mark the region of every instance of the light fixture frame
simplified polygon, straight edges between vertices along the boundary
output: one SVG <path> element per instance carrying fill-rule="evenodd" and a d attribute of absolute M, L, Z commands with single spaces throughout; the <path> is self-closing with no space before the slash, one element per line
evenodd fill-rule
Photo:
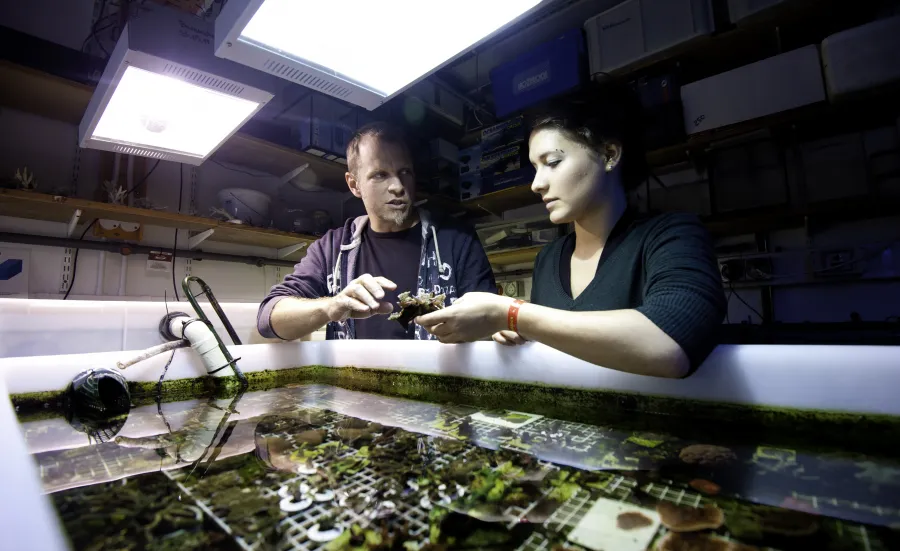
<path fill-rule="evenodd" d="M 212 25 L 199 18 L 161 5 L 126 23 L 79 126 L 79 147 L 115 152 L 199 166 L 275 96 L 272 91 L 277 89 L 275 80 L 269 76 L 214 56 L 212 50 Z M 128 66 L 184 81 L 189 84 L 227 95 L 257 102 L 258 106 L 203 157 L 179 151 L 105 140 L 91 137 Z"/>
<path fill-rule="evenodd" d="M 353 82 L 325 68 L 297 60 L 266 48 L 240 39 L 240 34 L 266 0 L 229 0 L 222 9 L 215 23 L 215 55 L 307 87 L 369 110 L 375 109 L 454 61 L 464 54 L 478 47 L 519 22 L 557 0 L 539 0 L 533 7 L 477 42 L 465 48 L 393 93 L 385 97 L 360 83 Z"/>

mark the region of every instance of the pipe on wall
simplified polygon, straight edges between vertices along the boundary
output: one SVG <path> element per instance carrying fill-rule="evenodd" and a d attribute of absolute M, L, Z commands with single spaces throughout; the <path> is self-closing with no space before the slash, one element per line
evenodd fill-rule
<path fill-rule="evenodd" d="M 86 241 L 78 239 L 20 234 L 11 232 L 0 232 L 0 242 L 13 243 L 17 244 L 93 250 L 118 253 L 123 255 L 138 254 L 148 254 L 152 251 L 167 250 L 166 248 L 97 241 Z M 180 249 L 175 252 L 179 258 L 195 260 L 209 260 L 253 265 L 259 267 L 269 265 L 274 266 L 293 267 L 295 262 L 284 260 L 206 252 Z"/>

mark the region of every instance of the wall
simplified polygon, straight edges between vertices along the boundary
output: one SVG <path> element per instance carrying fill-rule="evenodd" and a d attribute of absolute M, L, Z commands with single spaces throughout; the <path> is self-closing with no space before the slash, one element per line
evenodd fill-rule
<path fill-rule="evenodd" d="M 71 189 L 77 148 L 75 126 L 8 109 L 0 110 L 0 175 L 9 176 L 25 165 L 34 172 L 41 192 Z M 197 169 L 196 208 L 199 215 L 208 215 L 210 207 L 217 206 L 217 192 L 228 187 L 251 187 L 273 196 L 273 213 L 279 221 L 290 215 L 278 213 L 280 208 L 323 209 L 328 211 L 334 224 L 341 222 L 343 211 L 352 208 L 353 201 L 345 201 L 347 194 L 332 192 L 302 192 L 270 176 L 252 176 L 208 162 Z M 208 261 L 194 261 L 190 263 L 192 274 L 207 280 L 220 300 L 258 302 L 272 284 L 281 279 L 288 269 Z M 100 252 L 83 250 L 79 253 L 76 280 L 69 299 L 117 295 L 122 256 L 106 253 L 103 287 L 98 295 L 96 288 Z M 9 244 L 0 245 L 31 250 L 29 295 L 36 298 L 61 298 L 60 288 L 64 249 L 52 247 L 31 247 Z M 126 258 L 127 275 L 124 296 L 141 299 L 171 297 L 173 293 L 171 277 L 146 272 L 146 255 L 135 255 Z M 179 164 L 162 161 L 147 180 L 148 199 L 172 212 L 177 211 L 180 185 Z M 99 175 L 100 152 L 83 149 L 80 153 L 78 177 L 74 184 L 78 197 L 92 197 Z M 16 232 L 50 236 L 65 236 L 65 224 L 6 217 L 0 217 L 0 231 Z M 200 246 L 204 251 L 275 258 L 275 250 L 207 241 Z M 171 249 L 175 238 L 175 229 L 145 227 L 143 244 Z M 184 165 L 184 185 L 181 190 L 182 212 L 189 213 L 191 186 L 191 166 Z M 176 274 L 182 278 L 189 264 L 176 258 Z M 179 248 L 186 248 L 188 231 L 179 231 Z M 76 229 L 76 238 L 83 231 L 83 224 Z M 136 183 L 143 175 L 135 174 Z"/>

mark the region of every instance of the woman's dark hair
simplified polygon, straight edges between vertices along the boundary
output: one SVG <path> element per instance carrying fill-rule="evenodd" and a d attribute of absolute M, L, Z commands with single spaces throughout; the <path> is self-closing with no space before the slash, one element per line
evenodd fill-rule
<path fill-rule="evenodd" d="M 625 189 L 630 190 L 642 183 L 648 177 L 643 140 L 643 112 L 636 93 L 628 86 L 618 82 L 606 81 L 601 83 L 593 83 L 574 94 L 551 101 L 531 111 L 528 116 L 531 133 L 543 129 L 556 129 L 564 133 L 568 138 L 594 150 L 599 150 L 605 142 L 618 142 L 622 147 L 622 158 L 620 166 L 622 171 L 622 182 Z"/>

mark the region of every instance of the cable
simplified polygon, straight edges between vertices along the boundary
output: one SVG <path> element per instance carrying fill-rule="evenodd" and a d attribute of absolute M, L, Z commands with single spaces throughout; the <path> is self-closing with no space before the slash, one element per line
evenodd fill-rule
<path fill-rule="evenodd" d="M 94 39 L 98 46 L 105 55 L 107 59 L 111 56 L 106 49 L 97 35 L 99 23 L 105 19 L 103 14 L 106 8 L 107 0 L 101 0 L 100 8 L 98 14 L 97 21 L 92 25 L 91 32 L 88 38 L 84 43 L 83 48 L 87 43 L 90 38 Z M 102 30 L 110 27 L 109 25 Z M 114 22 L 111 26 L 115 26 Z"/>
<path fill-rule="evenodd" d="M 178 230 L 176 227 L 173 247 L 172 266 L 172 278 L 173 288 L 175 295 L 175 300 L 180 301 L 178 293 L 175 272 L 176 259 L 178 236 Z M 180 182 L 179 191 L 179 199 L 178 212 L 181 213 L 183 198 L 183 186 L 184 182 L 183 173 L 183 164 L 179 163 Z"/>
<path fill-rule="evenodd" d="M 76 249 L 75 254 L 73 258 L 73 264 L 71 280 L 64 297 L 63 300 L 66 300 L 71 292 L 74 286 L 77 269 L 77 265 L 78 257 L 80 249 Z M 82 240 L 88 232 L 99 219 L 94 219 L 85 229 L 79 238 L 79 240 Z"/>
<path fill-rule="evenodd" d="M 139 187 L 145 183 L 150 176 L 160 164 L 160 160 L 157 160 L 153 166 L 146 174 L 141 180 L 141 181 L 132 187 L 131 189 L 127 190 L 123 198 L 126 198 Z"/>
<path fill-rule="evenodd" d="M 729 287 L 732 294 L 741 302 L 755 314 L 759 317 L 761 323 L 765 321 L 764 317 L 752 306 L 743 299 L 740 294 L 736 292 L 731 281 L 729 281 Z"/>
<path fill-rule="evenodd" d="M 726 297 L 726 307 L 725 318 L 726 324 L 730 324 L 729 309 L 730 301 L 733 294 L 733 291 L 730 289 Z"/>
<path fill-rule="evenodd" d="M 649 175 L 650 175 L 663 190 L 668 191 L 669 188 L 668 188 L 654 172 L 650 170 L 648 170 Z"/>

